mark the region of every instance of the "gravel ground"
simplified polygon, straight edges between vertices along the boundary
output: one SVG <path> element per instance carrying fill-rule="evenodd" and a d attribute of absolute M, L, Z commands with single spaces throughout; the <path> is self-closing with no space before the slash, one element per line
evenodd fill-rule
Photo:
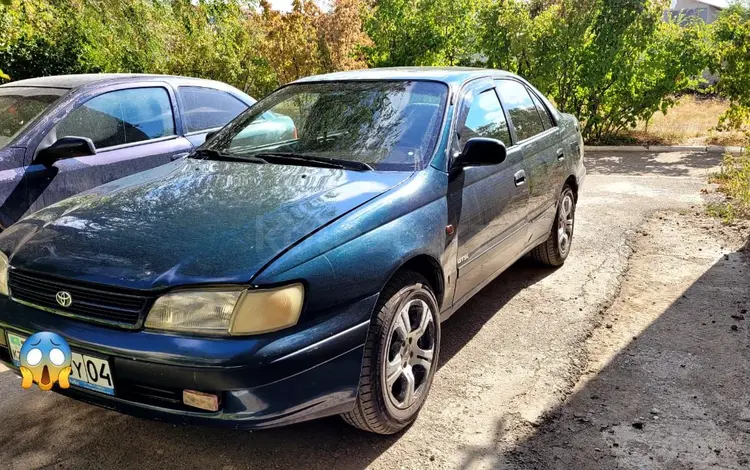
<path fill-rule="evenodd" d="M 748 395 L 748 328 L 742 311 L 750 305 L 750 281 L 746 252 L 739 251 L 750 233 L 750 225 L 726 227 L 702 216 L 706 175 L 720 163 L 720 154 L 587 154 L 590 173 L 580 198 L 573 251 L 566 265 L 556 270 L 541 268 L 525 258 L 488 286 L 444 324 L 440 367 L 429 399 L 416 424 L 398 436 L 384 437 L 361 433 L 332 418 L 281 429 L 253 433 L 174 426 L 136 419 L 37 391 L 21 391 L 16 375 L 0 370 L 0 468 L 103 468 L 167 466 L 173 468 L 534 468 L 701 468 L 716 465 L 726 468 L 747 468 L 750 431 L 750 401 Z"/>

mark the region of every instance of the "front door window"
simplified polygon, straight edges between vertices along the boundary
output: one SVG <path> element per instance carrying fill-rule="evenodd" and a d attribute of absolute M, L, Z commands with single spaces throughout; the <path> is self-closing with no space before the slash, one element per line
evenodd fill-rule
<path fill-rule="evenodd" d="M 68 136 L 89 137 L 98 149 L 145 141 L 175 135 L 174 121 L 169 97 L 166 90 L 160 87 L 119 90 L 106 93 L 91 99 L 74 110 L 55 127 L 56 139 Z"/>

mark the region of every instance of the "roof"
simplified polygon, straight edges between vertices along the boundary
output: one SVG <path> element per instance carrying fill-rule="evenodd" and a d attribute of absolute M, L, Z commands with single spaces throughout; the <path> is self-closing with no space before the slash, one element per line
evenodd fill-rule
<path fill-rule="evenodd" d="M 695 0 L 701 3 L 706 4 L 712 6 L 722 9 L 728 8 L 729 4 L 727 0 Z"/>
<path fill-rule="evenodd" d="M 694 0 L 695 2 L 715 7 L 720 9 L 724 9 L 729 7 L 729 2 L 726 0 Z M 678 6 L 682 3 L 680 0 L 673 0 L 671 4 L 671 9 L 684 8 Z"/>
<path fill-rule="evenodd" d="M 109 82 L 141 81 L 146 80 L 178 81 L 194 80 L 209 81 L 215 84 L 222 84 L 217 88 L 227 87 L 227 85 L 220 82 L 208 80 L 166 75 L 146 74 L 108 73 L 100 74 L 84 74 L 68 75 L 48 76 L 14 81 L 0 86 L 5 87 L 19 87 L 23 86 L 74 89 L 93 84 L 103 84 Z"/>
<path fill-rule="evenodd" d="M 433 80 L 455 85 L 463 83 L 471 79 L 490 75 L 495 76 L 514 76 L 511 74 L 500 70 L 462 67 L 392 67 L 390 68 L 380 68 L 332 73 L 307 77 L 298 80 L 293 83 L 299 83 L 323 81 L 373 80 Z"/>

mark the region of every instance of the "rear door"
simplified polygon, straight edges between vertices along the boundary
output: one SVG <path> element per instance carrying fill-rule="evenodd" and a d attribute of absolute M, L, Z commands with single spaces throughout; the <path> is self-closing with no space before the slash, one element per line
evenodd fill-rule
<path fill-rule="evenodd" d="M 191 85 L 189 86 L 179 86 L 177 93 L 182 113 L 185 135 L 195 147 L 202 145 L 206 138 L 207 133 L 221 128 L 249 107 L 249 104 L 226 91 L 205 87 Z"/>
<path fill-rule="evenodd" d="M 455 191 L 462 191 L 458 219 L 458 279 L 455 296 L 456 303 L 465 295 L 470 294 L 486 280 L 515 260 L 522 249 L 527 238 L 526 216 L 529 193 L 523 174 L 524 154 L 521 148 L 514 144 L 507 121 L 507 116 L 502 107 L 492 81 L 483 80 L 470 86 L 462 97 L 453 148 L 458 153 L 471 137 L 490 137 L 503 141 L 507 148 L 507 159 L 498 165 L 465 168 L 451 172 L 451 187 Z"/>
<path fill-rule="evenodd" d="M 509 79 L 497 80 L 497 88 L 502 102 L 508 112 L 512 128 L 523 156 L 529 191 L 528 217 L 529 225 L 528 242 L 530 243 L 549 232 L 555 215 L 557 198 L 562 187 L 565 157 L 561 143 L 559 131 L 551 116 L 535 93 L 520 81 Z"/>
<path fill-rule="evenodd" d="M 34 163 L 27 168 L 28 179 L 27 196 L 32 212 L 62 199 L 111 181 L 168 163 L 174 158 L 187 154 L 193 148 L 188 139 L 178 136 L 174 110 L 174 96 L 169 86 L 151 83 L 140 86 L 110 90 L 90 98 L 65 115 L 49 132 L 38 146 L 37 151 L 65 136 L 78 136 L 91 138 L 98 152 L 94 155 L 60 160 L 50 167 Z"/>

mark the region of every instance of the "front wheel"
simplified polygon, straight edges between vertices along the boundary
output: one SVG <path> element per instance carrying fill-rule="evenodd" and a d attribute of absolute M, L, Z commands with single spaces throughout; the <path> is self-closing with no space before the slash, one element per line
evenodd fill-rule
<path fill-rule="evenodd" d="M 381 293 L 365 347 L 359 391 L 354 410 L 341 416 L 346 422 L 363 430 L 380 434 L 393 434 L 403 429 L 415 420 L 429 392 L 437 365 L 440 342 L 440 326 L 437 301 L 426 279 L 418 273 L 406 272 L 397 273 Z"/>
<path fill-rule="evenodd" d="M 565 261 L 569 254 L 573 236 L 575 219 L 575 211 L 576 207 L 575 196 L 571 188 L 566 185 L 560 195 L 558 201 L 556 218 L 549 235 L 546 241 L 534 248 L 531 253 L 534 259 L 544 264 L 552 266 L 561 266 Z"/>

